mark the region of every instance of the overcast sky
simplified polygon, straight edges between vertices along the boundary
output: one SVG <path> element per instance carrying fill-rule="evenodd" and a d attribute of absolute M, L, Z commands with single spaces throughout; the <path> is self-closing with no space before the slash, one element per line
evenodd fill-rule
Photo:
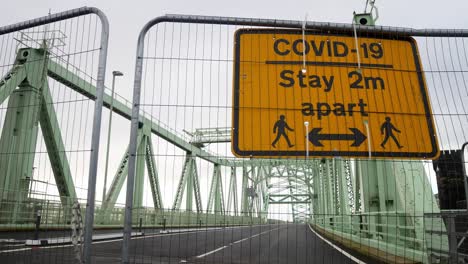
<path fill-rule="evenodd" d="M 146 22 L 153 18 L 166 14 L 189 14 L 223 16 L 250 17 L 300 20 L 304 19 L 306 12 L 310 21 L 337 22 L 347 23 L 351 22 L 353 11 L 363 12 L 366 0 L 345 0 L 329 1 L 305 0 L 301 1 L 295 0 L 282 1 L 274 0 L 238 0 L 234 1 L 218 0 L 198 0 L 194 1 L 184 0 L 147 0 L 143 1 L 97 0 L 90 1 L 76 0 L 72 1 L 44 0 L 39 1 L 31 0 L 17 0 L 15 1 L 3 1 L 2 6 L 4 11 L 0 17 L 0 25 L 6 25 L 46 15 L 50 10 L 54 13 L 84 6 L 93 6 L 102 10 L 108 17 L 110 24 L 110 47 L 108 59 L 108 68 L 107 81 L 111 79 L 111 74 L 112 69 L 118 69 L 128 74 L 120 81 L 120 86 L 116 87 L 116 91 L 120 94 L 128 94 L 129 88 L 133 81 L 133 73 L 135 50 L 138 33 Z M 419 28 L 468 28 L 468 20 L 465 16 L 468 12 L 468 1 L 462 0 L 437 1 L 432 0 L 377 0 L 375 4 L 378 8 L 380 17 L 376 24 L 383 25 Z"/>

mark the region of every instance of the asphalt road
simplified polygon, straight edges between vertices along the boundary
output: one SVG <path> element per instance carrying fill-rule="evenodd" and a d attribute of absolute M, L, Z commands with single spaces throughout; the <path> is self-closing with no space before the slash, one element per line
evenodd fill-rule
<path fill-rule="evenodd" d="M 309 229 L 309 225 L 301 224 L 282 224 L 280 225 L 268 225 L 205 230 L 200 231 L 169 234 L 154 234 L 132 239 L 131 250 L 131 263 L 138 263 L 356 263 L 324 241 Z M 73 247 L 64 245 L 55 247 L 21 248 L 13 248 L 0 251 L 0 263 L 75 263 Z M 93 263 L 119 263 L 122 243 L 121 238 L 113 241 L 94 242 L 92 256 Z"/>

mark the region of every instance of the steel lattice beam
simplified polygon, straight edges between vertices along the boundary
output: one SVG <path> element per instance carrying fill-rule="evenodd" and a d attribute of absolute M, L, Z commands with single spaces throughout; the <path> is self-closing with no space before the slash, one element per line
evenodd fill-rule
<path fill-rule="evenodd" d="M 55 179 L 63 206 L 76 199 L 75 189 L 68 162 L 67 157 L 53 103 L 50 93 L 46 76 L 45 66 L 49 60 L 44 49 L 23 48 L 19 50 L 13 68 L 0 83 L 0 103 L 10 96 L 10 98 L 4 126 L 0 140 L 0 153 L 6 154 L 11 153 L 16 153 L 13 160 L 11 154 L 0 159 L 0 166 L 13 173 L 2 174 L 0 189 L 15 191 L 19 196 L 14 199 L 20 201 L 25 199 L 29 189 L 29 182 L 32 177 L 32 170 L 38 133 L 38 125 L 40 124 Z M 15 139 L 20 141 L 15 143 Z"/>

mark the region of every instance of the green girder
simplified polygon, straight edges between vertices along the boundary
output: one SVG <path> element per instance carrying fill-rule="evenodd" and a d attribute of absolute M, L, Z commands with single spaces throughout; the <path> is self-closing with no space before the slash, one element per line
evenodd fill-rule
<path fill-rule="evenodd" d="M 75 189 L 68 162 L 66 153 L 48 84 L 45 67 L 49 61 L 47 54 L 43 49 L 35 49 L 25 48 L 19 50 L 13 68 L 0 82 L 0 104 L 9 96 L 8 108 L 0 142 L 0 152 L 2 156 L 0 160 L 0 167 L 8 171 L 0 176 L 0 189 L 4 191 L 2 199 L 13 199 L 20 202 L 26 199 L 29 192 L 29 181 L 31 180 L 38 133 L 38 125 L 40 124 L 52 169 L 62 203 L 65 206 L 76 199 Z M 8 193 L 13 195 L 8 197 Z"/>

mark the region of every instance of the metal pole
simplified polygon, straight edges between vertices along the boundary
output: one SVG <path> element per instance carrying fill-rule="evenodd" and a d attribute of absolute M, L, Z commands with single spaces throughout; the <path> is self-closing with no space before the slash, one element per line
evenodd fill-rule
<path fill-rule="evenodd" d="M 447 224 L 449 251 L 449 255 L 450 263 L 457 263 L 458 261 L 458 248 L 456 231 L 455 220 L 456 215 L 452 213 L 451 213 L 446 216 Z"/>
<path fill-rule="evenodd" d="M 111 126 L 112 122 L 113 106 L 114 97 L 115 81 L 115 77 L 118 76 L 123 76 L 123 73 L 119 71 L 114 71 L 112 72 L 113 76 L 112 83 L 111 97 L 111 101 L 109 111 L 109 123 L 108 127 L 107 144 L 106 156 L 105 167 L 104 181 L 103 190 L 102 203 L 104 202 L 106 194 L 106 186 L 107 182 L 108 166 L 109 154 L 110 146 Z"/>
<path fill-rule="evenodd" d="M 36 212 L 36 220 L 35 227 L 34 240 L 38 240 L 39 239 L 39 235 L 41 219 L 41 211 L 38 209 Z"/>
<path fill-rule="evenodd" d="M 126 200 L 125 207 L 124 230 L 122 248 L 122 263 L 129 263 L 129 251 L 132 227 L 132 218 L 133 196 L 135 172 L 138 133 L 139 119 L 139 108 L 141 92 L 142 71 L 143 65 L 144 44 L 144 40 L 146 33 L 152 25 L 147 24 L 141 31 L 138 39 L 134 80 L 133 101 L 130 138 L 129 147 L 128 173 L 127 180 Z"/>
<path fill-rule="evenodd" d="M 85 219 L 84 248 L 84 263 L 91 263 L 91 250 L 92 238 L 94 219 L 95 201 L 96 181 L 98 160 L 102 112 L 103 103 L 104 87 L 105 75 L 107 60 L 107 55 L 109 32 L 109 26 L 107 18 L 99 13 L 96 14 L 101 18 L 102 27 L 100 51 L 99 55 L 97 79 L 96 84 L 96 97 L 94 111 L 92 134 L 91 147 L 89 174 L 87 199 L 87 203 Z"/>
<path fill-rule="evenodd" d="M 306 140 L 305 138 L 306 152 L 306 160 L 308 160 L 309 156 L 309 151 L 308 136 L 309 128 L 308 130 L 309 124 L 309 122 L 307 121 L 304 122 L 306 132 L 305 133 L 306 137 L 305 135 Z"/>
<path fill-rule="evenodd" d="M 365 120 L 363 121 L 366 128 L 367 137 L 368 143 L 368 156 L 370 160 L 371 158 L 371 138 L 368 122 L 368 120 Z"/>
<path fill-rule="evenodd" d="M 466 167 L 464 155 L 464 150 L 465 148 L 468 144 L 468 142 L 466 142 L 462 145 L 461 150 L 461 161 L 463 177 L 464 181 L 465 193 L 465 200 L 467 212 L 468 212 L 468 181 L 466 171 Z"/>

